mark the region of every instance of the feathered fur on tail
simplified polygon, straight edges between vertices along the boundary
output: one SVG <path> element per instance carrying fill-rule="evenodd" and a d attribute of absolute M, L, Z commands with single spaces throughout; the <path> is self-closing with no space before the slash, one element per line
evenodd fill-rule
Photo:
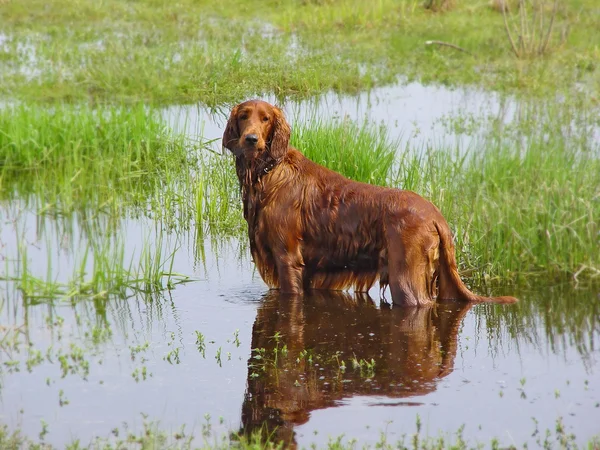
<path fill-rule="evenodd" d="M 464 300 L 472 302 L 514 303 L 518 301 L 515 297 L 510 296 L 490 297 L 480 296 L 473 293 L 468 289 L 462 281 L 458 273 L 455 255 L 455 250 L 452 238 L 448 228 L 435 223 L 440 240 L 439 259 L 439 285 L 438 298 L 443 300 L 450 299 Z"/>

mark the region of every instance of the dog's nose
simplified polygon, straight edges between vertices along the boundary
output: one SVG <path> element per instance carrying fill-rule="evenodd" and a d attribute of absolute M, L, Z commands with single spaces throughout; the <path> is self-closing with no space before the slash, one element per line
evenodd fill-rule
<path fill-rule="evenodd" d="M 245 137 L 246 142 L 247 142 L 254 145 L 255 144 L 258 142 L 258 136 L 255 134 L 250 134 Z"/>

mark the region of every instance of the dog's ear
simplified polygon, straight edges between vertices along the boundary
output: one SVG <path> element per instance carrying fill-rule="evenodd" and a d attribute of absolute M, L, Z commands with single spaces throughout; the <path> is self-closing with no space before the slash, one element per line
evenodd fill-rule
<path fill-rule="evenodd" d="M 287 121 L 282 111 L 278 107 L 273 107 L 273 118 L 274 122 L 273 125 L 269 151 L 272 157 L 276 160 L 283 158 L 286 154 L 288 150 L 291 132 L 290 126 Z"/>
<path fill-rule="evenodd" d="M 222 138 L 222 146 L 232 151 L 234 151 L 237 146 L 240 137 L 237 119 L 238 110 L 239 104 L 232 109 Z"/>

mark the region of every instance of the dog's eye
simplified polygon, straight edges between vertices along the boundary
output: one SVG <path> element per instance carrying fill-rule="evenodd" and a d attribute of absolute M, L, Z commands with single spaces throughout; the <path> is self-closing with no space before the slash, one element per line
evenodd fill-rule
<path fill-rule="evenodd" d="M 264 122 L 268 122 L 269 121 L 269 117 L 268 116 L 264 116 L 266 117 L 263 117 L 262 121 Z"/>
<path fill-rule="evenodd" d="M 246 115 L 242 115 L 238 118 L 241 120 L 245 120 L 249 117 Z"/>

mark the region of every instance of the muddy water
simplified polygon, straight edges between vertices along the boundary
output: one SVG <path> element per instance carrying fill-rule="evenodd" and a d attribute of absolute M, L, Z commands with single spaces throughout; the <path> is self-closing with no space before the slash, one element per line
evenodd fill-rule
<path fill-rule="evenodd" d="M 26 298 L 13 282 L 0 281 L 0 423 L 36 439 L 47 423 L 45 441 L 61 447 L 77 438 L 86 445 L 96 437 L 115 439 L 114 433 L 141 432 L 144 421 L 158 422 L 158 428 L 174 435 L 184 427 L 185 435 L 195 434 L 199 442 L 242 430 L 249 432 L 265 425 L 290 444 L 321 446 L 339 436 L 358 440 L 359 445 L 376 443 L 383 432 L 391 443 L 415 432 L 417 416 L 421 419 L 421 436 L 452 435 L 463 425 L 465 439 L 487 443 L 495 436 L 504 445 L 532 444 L 560 419 L 581 444 L 600 432 L 599 287 L 537 281 L 527 286 L 497 289 L 520 297 L 521 303 L 508 307 L 446 303 L 434 309 L 408 310 L 381 305 L 375 288 L 370 298 L 340 293 L 317 293 L 298 298 L 268 292 L 253 268 L 244 241 L 213 239 L 198 243 L 193 230 L 162 231 L 160 224 L 145 218 L 119 218 L 108 238 L 120 242 L 127 259 L 136 257 L 144 246 L 161 246 L 165 254 L 177 248 L 172 270 L 192 276 L 195 280 L 159 294 L 127 291 L 124 296 L 70 301 Z M 5 274 L 17 275 L 17 259 L 27 247 L 28 270 L 45 280 L 68 280 L 83 258 L 83 249 L 93 238 L 82 220 L 38 215 L 35 210 L 15 202 L 0 205 L 0 252 Z M 350 99 L 325 98 L 316 106 L 318 114 L 367 116 L 376 121 L 391 117 L 399 138 L 429 139 L 436 134 L 416 132 L 414 127 L 445 133 L 447 141 L 471 138 L 468 133 L 449 133 L 440 120 L 443 115 L 460 115 L 464 108 L 499 113 L 494 99 L 411 86 Z M 171 124 L 197 137 L 199 129 L 207 139 L 220 137 L 224 118 L 197 108 L 171 109 L 164 113 Z M 292 120 L 315 111 L 304 103 L 285 107 Z M 94 266 L 90 259 L 84 265 L 90 273 Z"/>

